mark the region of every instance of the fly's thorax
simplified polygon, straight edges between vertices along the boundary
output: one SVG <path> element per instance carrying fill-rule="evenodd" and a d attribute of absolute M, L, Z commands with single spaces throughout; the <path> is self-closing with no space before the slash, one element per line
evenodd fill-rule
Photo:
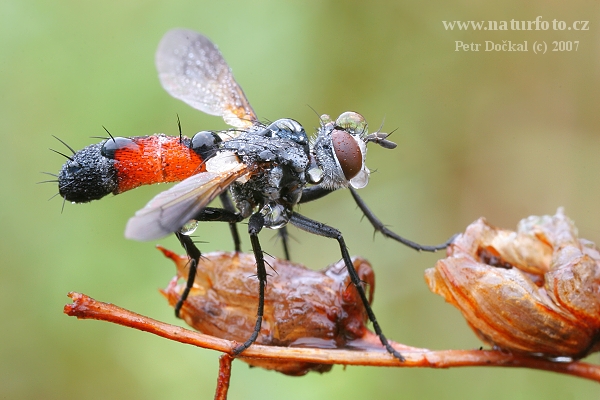
<path fill-rule="evenodd" d="M 230 188 L 234 201 L 239 211 L 244 217 L 248 217 L 254 212 L 259 211 L 264 214 L 266 227 L 279 227 L 286 224 L 295 205 L 299 202 L 303 189 L 306 185 L 305 172 L 309 163 L 308 140 L 301 126 L 293 120 L 278 120 L 270 125 L 257 128 L 243 133 L 236 138 L 223 142 L 222 147 L 224 152 L 234 153 L 248 168 L 250 172 L 247 182 L 236 182 Z"/>
<path fill-rule="evenodd" d="M 288 166 L 299 173 L 305 171 L 309 162 L 309 150 L 308 139 L 302 127 L 296 121 L 288 119 L 276 121 L 268 126 L 259 125 L 235 138 L 222 143 L 222 148 L 236 153 L 244 163 L 250 166 L 264 162 Z"/>
<path fill-rule="evenodd" d="M 260 125 L 255 127 L 254 134 L 260 136 L 275 139 L 281 139 L 285 141 L 290 141 L 293 143 L 293 147 L 298 147 L 302 149 L 307 157 L 310 155 L 309 141 L 308 137 L 302 125 L 293 119 L 286 118 L 277 120 L 266 126 Z"/>
<path fill-rule="evenodd" d="M 237 208 L 244 217 L 249 217 L 252 213 L 259 211 L 265 215 L 265 227 L 279 227 L 286 224 L 293 209 L 298 203 L 302 195 L 302 190 L 307 184 L 303 174 L 296 171 L 288 165 L 263 162 L 259 164 L 251 171 L 249 180 L 242 182 L 238 180 L 229 188 Z"/>
<path fill-rule="evenodd" d="M 366 157 L 367 149 L 365 139 L 368 133 L 366 120 L 359 114 L 352 112 L 345 112 L 334 121 L 327 115 L 321 116 L 321 125 L 317 131 L 317 135 L 312 144 L 312 150 L 315 164 L 308 168 L 307 172 L 309 180 L 313 183 L 319 183 L 327 189 L 338 189 L 350 186 L 356 189 L 365 187 L 368 183 L 370 172 L 366 166 Z"/>
<path fill-rule="evenodd" d="M 308 154 L 304 147 L 302 136 L 296 132 L 295 139 L 287 137 L 281 137 L 283 130 L 278 130 L 279 134 L 271 134 L 272 130 L 265 126 L 263 130 L 245 132 L 238 137 L 222 143 L 222 150 L 216 158 L 220 157 L 221 153 L 235 154 L 240 161 L 249 167 L 251 177 L 248 182 L 242 182 L 244 187 L 236 189 L 234 194 L 241 200 L 245 197 L 250 197 L 257 206 L 270 201 L 279 201 L 279 199 L 294 206 L 299 200 L 300 194 L 296 194 L 306 185 L 305 171 L 309 163 Z"/>

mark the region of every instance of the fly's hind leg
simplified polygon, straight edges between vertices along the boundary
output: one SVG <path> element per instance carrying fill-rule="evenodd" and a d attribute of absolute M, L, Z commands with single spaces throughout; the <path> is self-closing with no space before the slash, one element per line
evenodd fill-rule
<path fill-rule="evenodd" d="M 191 237 L 180 232 L 174 233 L 190 259 L 190 263 L 186 286 L 180 298 L 175 306 L 175 314 L 179 319 L 181 309 L 190 292 L 194 282 L 198 265 L 201 257 L 201 253 Z M 215 221 L 226 222 L 235 228 L 235 233 L 237 233 L 236 223 L 240 222 L 242 218 L 240 214 L 224 209 L 208 207 L 198 213 L 193 219 L 200 221 Z M 234 234 L 234 241 L 237 247 L 239 247 L 239 235 L 236 242 Z"/>

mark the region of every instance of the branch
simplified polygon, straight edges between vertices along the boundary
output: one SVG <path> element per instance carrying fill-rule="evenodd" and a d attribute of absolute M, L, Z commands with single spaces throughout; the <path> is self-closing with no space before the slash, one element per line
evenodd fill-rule
<path fill-rule="evenodd" d="M 476 366 L 519 367 L 551 371 L 600 382 L 600 366 L 583 362 L 561 363 L 535 357 L 508 353 L 496 350 L 451 350 L 435 351 L 392 343 L 393 347 L 402 353 L 406 361 L 400 362 L 384 350 L 357 351 L 353 350 L 281 347 L 258 345 L 254 344 L 243 352 L 239 358 L 250 359 L 268 359 L 280 362 L 307 362 L 325 364 L 400 367 L 418 367 L 441 368 Z M 83 294 L 72 292 L 68 295 L 74 302 L 64 307 L 64 312 L 79 319 L 92 319 L 110 322 L 148 332 L 174 341 L 223 352 L 231 355 L 238 343 L 202 334 L 180 327 L 164 323 L 132 312 L 114 305 L 97 301 Z M 361 340 L 378 342 L 378 338 L 372 333 Z"/>

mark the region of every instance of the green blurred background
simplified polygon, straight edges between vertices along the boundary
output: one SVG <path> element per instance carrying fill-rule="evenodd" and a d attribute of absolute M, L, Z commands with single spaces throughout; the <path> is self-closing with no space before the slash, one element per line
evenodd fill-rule
<path fill-rule="evenodd" d="M 385 129 L 398 128 L 393 138 L 400 145 L 393 151 L 370 147 L 368 166 L 376 170 L 368 187 L 360 192 L 378 216 L 398 233 L 424 244 L 440 243 L 482 215 L 498 227 L 513 228 L 525 215 L 553 213 L 561 205 L 577 223 L 581 236 L 600 243 L 600 188 L 597 182 L 600 165 L 600 75 L 599 6 L 597 2 L 510 1 L 495 5 L 472 2 L 304 1 L 109 1 L 105 2 L 8 0 L 0 3 L 0 134 L 5 145 L 0 162 L 2 173 L 0 307 L 3 323 L 0 333 L 0 398 L 63 399 L 73 398 L 212 399 L 216 378 L 218 353 L 170 342 L 152 335 L 101 322 L 76 320 L 61 313 L 69 291 L 79 291 L 164 321 L 179 323 L 157 290 L 165 286 L 175 270 L 154 248 L 155 244 L 126 241 L 122 233 L 127 219 L 165 186 L 147 187 L 87 205 L 62 204 L 54 184 L 34 185 L 47 178 L 40 171 L 57 172 L 64 160 L 47 148 L 64 149 L 51 135 L 56 135 L 77 149 L 97 141 L 105 126 L 115 135 L 176 134 L 176 112 L 186 133 L 227 127 L 220 118 L 207 116 L 168 96 L 158 84 L 153 58 L 159 40 L 169 28 L 186 27 L 205 33 L 219 45 L 259 116 L 271 120 L 284 117 L 298 119 L 309 132 L 319 123 L 311 108 L 336 116 L 347 109 L 362 112 L 375 130 L 385 118 Z M 234 363 L 230 399 L 426 398 L 431 399 L 598 399 L 598 384 L 546 372 L 501 368 L 465 368 L 448 370 L 335 367 L 332 373 L 293 378 Z M 371 259 L 378 278 L 374 308 L 389 338 L 412 345 L 440 349 L 478 348 L 480 344 L 457 311 L 427 289 L 422 275 L 442 254 L 419 254 L 380 236 L 375 236 L 345 190 L 301 209 L 304 214 L 337 227 L 345 233 L 351 252 Z M 442 20 L 532 20 L 540 14 L 544 20 L 589 20 L 589 31 L 499 32 L 445 31 Z M 454 52 L 454 41 L 528 41 L 579 40 L 579 51 L 551 53 Z M 292 230 L 294 259 L 318 269 L 339 258 L 337 244 Z M 204 251 L 232 249 L 227 227 L 208 224 L 200 231 Z M 270 231 L 262 234 L 265 250 L 281 255 Z M 172 249 L 180 249 L 172 237 L 158 242 Z"/>

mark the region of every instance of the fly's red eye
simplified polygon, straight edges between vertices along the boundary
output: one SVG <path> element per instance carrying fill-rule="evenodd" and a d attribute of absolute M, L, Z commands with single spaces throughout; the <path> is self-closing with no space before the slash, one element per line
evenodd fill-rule
<path fill-rule="evenodd" d="M 344 131 L 338 130 L 334 130 L 331 135 L 334 151 L 346 179 L 349 180 L 356 176 L 361 169 L 363 160 L 361 151 L 355 139 L 351 135 Z"/>

